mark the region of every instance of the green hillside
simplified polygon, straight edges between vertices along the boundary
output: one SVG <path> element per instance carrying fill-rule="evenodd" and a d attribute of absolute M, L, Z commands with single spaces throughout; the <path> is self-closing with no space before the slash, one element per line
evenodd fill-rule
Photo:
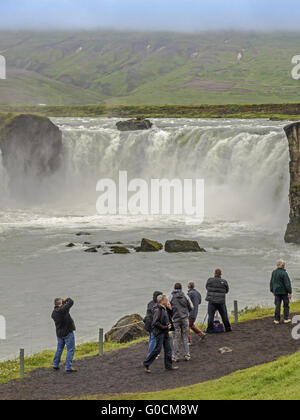
<path fill-rule="evenodd" d="M 293 80 L 291 76 L 292 65 L 291 58 L 300 53 L 300 32 L 278 33 L 215 32 L 196 34 L 100 32 L 0 32 L 0 54 L 4 55 L 7 61 L 7 80 L 0 80 L 0 105 L 31 105 L 44 104 L 51 105 L 90 104 L 123 105 L 204 104 L 281 103 L 299 102 L 300 92 L 300 81 Z"/>

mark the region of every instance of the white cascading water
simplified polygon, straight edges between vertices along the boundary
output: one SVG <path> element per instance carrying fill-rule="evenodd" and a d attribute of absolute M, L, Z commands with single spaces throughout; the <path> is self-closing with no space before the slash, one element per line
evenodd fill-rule
<path fill-rule="evenodd" d="M 207 219 L 216 218 L 223 220 L 246 220 L 258 224 L 275 225 L 281 221 L 282 225 L 286 224 L 288 213 L 289 156 L 287 140 L 283 131 L 283 124 L 259 120 L 156 120 L 153 129 L 149 131 L 122 133 L 118 132 L 115 126 L 117 119 L 72 119 L 54 119 L 62 129 L 65 153 L 63 168 L 52 177 L 42 182 L 32 181 L 31 194 L 20 192 L 19 197 L 14 190 L 14 196 L 9 196 L 7 176 L 0 159 L 0 189 L 3 205 L 16 208 L 42 208 L 44 216 L 48 208 L 51 215 L 63 212 L 69 216 L 81 214 L 94 220 L 96 215 L 95 204 L 97 199 L 96 186 L 98 180 L 104 178 L 114 178 L 117 182 L 119 170 L 127 170 L 128 178 L 157 179 L 175 179 L 200 178 L 205 180 L 205 215 Z M 125 217 L 121 223 L 126 225 L 127 221 Z M 105 223 L 113 222 L 110 218 Z"/>
<path fill-rule="evenodd" d="M 69 194 L 68 198 L 75 206 L 85 201 L 91 205 L 90 211 L 94 211 L 96 182 L 101 178 L 112 178 L 117 180 L 118 170 L 127 170 L 129 179 L 140 178 L 147 180 L 154 178 L 166 179 L 204 178 L 206 185 L 206 217 L 211 218 L 249 220 L 258 223 L 277 223 L 280 219 L 285 224 L 288 211 L 289 158 L 288 145 L 283 129 L 283 124 L 257 120 L 253 121 L 185 120 L 157 120 L 152 131 L 120 133 L 115 129 L 115 120 L 96 121 L 58 120 L 64 132 L 64 144 L 66 149 L 64 197 Z"/>
<path fill-rule="evenodd" d="M 121 133 L 115 127 L 117 119 L 92 119 L 60 118 L 53 121 L 63 130 L 64 156 L 62 169 L 47 180 L 26 179 L 26 194 L 16 181 L 13 191 L 9 186 L 13 179 L 8 180 L 0 158 L 0 252 L 1 284 L 6 293 L 0 295 L 1 314 L 6 316 L 9 328 L 7 341 L 1 344 L 0 360 L 15 354 L 18 349 L 25 346 L 27 355 L 54 346 L 49 309 L 53 298 L 58 295 L 75 297 L 76 304 L 77 338 L 83 341 L 94 340 L 100 324 L 107 330 L 126 313 L 144 313 L 145 307 L 155 289 L 169 293 L 174 282 L 194 280 L 205 297 L 205 283 L 216 267 L 221 267 L 230 284 L 229 309 L 234 299 L 238 300 L 241 308 L 261 304 L 272 305 L 273 298 L 269 291 L 270 273 L 279 257 L 286 259 L 298 298 L 300 261 L 299 247 L 284 243 L 283 239 L 289 212 L 289 160 L 288 143 L 283 130 L 285 123 L 262 120 L 206 120 L 168 119 L 154 120 L 154 127 L 150 131 Z M 128 178 L 161 178 L 205 178 L 205 221 L 201 225 L 196 218 L 184 219 L 169 217 L 119 216 L 101 216 L 96 214 L 96 184 L 100 178 L 118 178 L 119 169 L 128 171 Z M 129 255 L 86 254 L 82 243 L 87 240 L 94 244 L 103 244 L 107 241 L 120 241 L 126 244 L 138 244 L 144 236 L 162 242 L 173 238 L 197 240 L 208 252 L 199 254 L 134 253 Z M 74 233 L 87 230 L 92 235 L 87 237 L 77 237 Z M 200 311 L 201 321 L 206 313 L 206 305 L 202 305 Z M 65 247 L 70 241 L 76 244 L 73 248 Z"/>

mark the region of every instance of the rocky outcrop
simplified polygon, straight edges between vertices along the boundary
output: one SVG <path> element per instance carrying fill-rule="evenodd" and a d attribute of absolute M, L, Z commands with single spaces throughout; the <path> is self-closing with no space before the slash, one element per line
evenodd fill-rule
<path fill-rule="evenodd" d="M 285 242 L 291 243 L 300 244 L 300 121 L 289 125 L 285 127 L 285 132 L 287 136 L 289 144 L 290 156 L 290 196 L 289 194 L 290 202 L 290 219 L 285 236 Z"/>
<path fill-rule="evenodd" d="M 162 244 L 158 242 L 154 241 L 144 238 L 143 240 L 142 238 L 141 246 L 136 248 L 136 251 L 139 252 L 157 252 L 163 249 L 163 244 Z"/>
<path fill-rule="evenodd" d="M 121 343 L 125 343 L 133 341 L 139 338 L 147 337 L 149 335 L 144 328 L 143 320 L 141 316 L 137 314 L 126 316 L 121 319 L 117 323 L 105 336 L 106 341 L 111 341 Z"/>
<path fill-rule="evenodd" d="M 138 119 L 133 119 L 125 121 L 121 121 L 116 124 L 117 127 L 119 131 L 131 131 L 142 130 L 146 130 L 151 128 L 153 124 L 149 120 L 140 118 L 136 118 Z"/>
<path fill-rule="evenodd" d="M 190 241 L 174 240 L 170 240 L 166 242 L 165 247 L 165 251 L 169 253 L 190 252 L 206 252 L 205 249 L 204 249 L 200 247 L 198 242 L 196 241 Z"/>
<path fill-rule="evenodd" d="M 51 122 L 48 118 L 36 115 L 24 114 L 0 114 L 0 147 L 2 154 L 3 164 L 8 173 L 11 183 L 22 181 L 22 185 L 26 185 L 27 179 L 29 183 L 34 179 L 41 179 L 55 173 L 59 168 L 61 164 L 62 150 L 62 134 L 58 127 Z"/>
<path fill-rule="evenodd" d="M 0 116 L 0 147 L 2 152 L 4 165 L 8 169 L 13 160 L 13 167 L 18 166 L 25 174 L 34 168 L 37 175 L 41 176 L 51 174 L 59 168 L 62 148 L 62 134 L 57 126 L 54 125 L 48 118 L 36 115 L 23 114 L 15 115 L 9 114 L 5 116 Z"/>

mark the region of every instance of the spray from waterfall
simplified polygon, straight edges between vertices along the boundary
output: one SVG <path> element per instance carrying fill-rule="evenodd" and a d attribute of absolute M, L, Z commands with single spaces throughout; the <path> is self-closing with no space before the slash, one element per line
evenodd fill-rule
<path fill-rule="evenodd" d="M 244 220 L 263 225 L 285 224 L 288 217 L 289 151 L 281 123 L 258 120 L 155 120 L 153 129 L 141 132 L 120 133 L 115 127 L 116 119 L 57 119 L 53 122 L 59 125 L 63 132 L 64 159 L 61 170 L 44 182 L 43 187 L 47 192 L 43 197 L 43 206 L 59 213 L 62 209 L 68 214 L 95 215 L 97 197 L 96 186 L 99 179 L 110 178 L 117 182 L 119 171 L 126 170 L 130 178 L 141 178 L 148 182 L 152 179 L 205 179 L 205 217 L 223 220 Z M 3 198 L 10 194 L 7 188 L 7 175 L 0 162 L 0 191 Z M 35 199 L 40 194 L 31 194 L 32 206 L 36 206 Z M 19 197 L 14 197 L 16 204 Z"/>

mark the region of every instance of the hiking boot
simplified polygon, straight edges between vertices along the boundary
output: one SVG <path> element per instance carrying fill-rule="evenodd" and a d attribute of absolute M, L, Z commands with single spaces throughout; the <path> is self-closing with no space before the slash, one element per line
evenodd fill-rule
<path fill-rule="evenodd" d="M 207 334 L 206 333 L 202 333 L 200 336 L 201 341 L 202 340 L 205 340 L 207 336 Z"/>
<path fill-rule="evenodd" d="M 166 369 L 168 371 L 175 371 L 179 369 L 178 367 L 171 366 L 173 367 Z"/>
<path fill-rule="evenodd" d="M 179 361 L 179 359 L 175 357 L 172 357 L 172 362 L 174 363 L 178 363 Z"/>
<path fill-rule="evenodd" d="M 66 370 L 67 375 L 68 374 L 76 373 L 79 372 L 75 369 L 70 369 L 72 370 Z"/>
<path fill-rule="evenodd" d="M 60 369 L 60 367 L 53 367 L 54 372 L 55 371 L 59 371 Z"/>
<path fill-rule="evenodd" d="M 289 318 L 288 320 L 284 320 L 284 324 L 290 324 L 292 322 Z"/>
<path fill-rule="evenodd" d="M 186 355 L 184 358 L 185 361 L 187 362 L 191 361 L 191 356 L 190 355 Z"/>
<path fill-rule="evenodd" d="M 274 320 L 274 324 L 276 325 L 280 325 L 280 322 L 276 320 Z"/>
<path fill-rule="evenodd" d="M 145 367 L 145 371 L 147 374 L 151 374 L 151 371 L 149 367 Z"/>

